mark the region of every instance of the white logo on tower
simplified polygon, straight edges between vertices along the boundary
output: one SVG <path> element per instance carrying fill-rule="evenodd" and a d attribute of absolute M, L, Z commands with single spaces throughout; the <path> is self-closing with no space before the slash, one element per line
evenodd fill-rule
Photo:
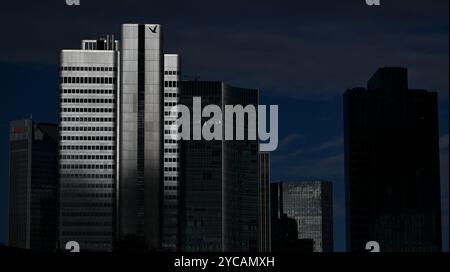
<path fill-rule="evenodd" d="M 152 33 L 156 33 L 157 31 L 157 25 L 155 25 L 154 27 L 153 25 L 153 29 L 150 25 L 149 28 L 149 29 Z"/>

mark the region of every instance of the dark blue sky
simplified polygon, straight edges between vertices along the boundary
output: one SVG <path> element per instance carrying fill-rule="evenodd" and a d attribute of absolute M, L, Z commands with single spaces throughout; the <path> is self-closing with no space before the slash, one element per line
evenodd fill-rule
<path fill-rule="evenodd" d="M 448 0 L 412 0 L 382 1 L 382 7 L 367 7 L 363 0 L 279 1 L 257 0 L 243 1 L 145 1 L 81 0 L 81 7 L 67 7 L 64 0 L 43 1 L 17 0 L 3 3 L 0 12 L 1 33 L 4 38 L 0 44 L 0 84 L 3 98 L 0 102 L 0 243 L 7 240 L 8 122 L 12 119 L 32 116 L 36 121 L 56 122 L 58 77 L 57 70 L 59 50 L 63 48 L 79 48 L 80 40 L 107 34 L 119 34 L 121 23 L 130 22 L 161 23 L 164 27 L 166 53 L 181 53 L 184 74 L 198 76 L 202 79 L 222 80 L 234 85 L 261 89 L 261 104 L 278 104 L 280 111 L 280 148 L 272 154 L 272 180 L 285 180 L 324 179 L 334 181 L 335 248 L 342 251 L 345 245 L 344 222 L 342 103 L 342 94 L 347 88 L 365 85 L 368 78 L 381 66 L 403 66 L 409 68 L 410 87 L 429 89 L 439 92 L 440 133 L 444 221 L 444 246 L 448 251 L 448 132 L 449 114 L 448 75 L 449 69 Z"/>

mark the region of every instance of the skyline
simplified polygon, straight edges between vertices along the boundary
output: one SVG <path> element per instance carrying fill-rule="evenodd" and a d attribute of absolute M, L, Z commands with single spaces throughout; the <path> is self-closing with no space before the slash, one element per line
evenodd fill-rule
<path fill-rule="evenodd" d="M 365 79 L 379 67 L 389 62 L 408 67 L 412 78 L 410 85 L 415 88 L 435 88 L 431 85 L 442 86 L 437 88 L 439 93 L 441 152 L 441 181 L 447 181 L 446 196 L 443 201 L 448 203 L 448 79 L 448 36 L 442 38 L 442 33 L 448 30 L 448 22 L 441 22 L 439 17 L 426 23 L 414 23 L 425 29 L 430 28 L 434 30 L 431 36 L 415 29 L 412 23 L 409 30 L 407 25 L 413 18 L 406 16 L 405 23 L 390 29 L 383 38 L 392 36 L 401 39 L 414 33 L 420 37 L 434 38 L 425 42 L 415 40 L 411 45 L 402 43 L 398 47 L 393 44 L 384 45 L 384 51 L 393 48 L 394 52 L 384 52 L 387 56 L 368 56 L 369 60 L 358 66 L 357 56 L 350 58 L 345 63 L 350 70 L 332 68 L 323 69 L 317 66 L 335 65 L 343 62 L 335 59 L 345 50 L 341 47 L 337 52 L 328 52 L 326 44 L 314 49 L 312 45 L 320 42 L 330 30 L 329 25 L 308 30 L 302 29 L 310 46 L 297 48 L 287 43 L 290 33 L 298 33 L 290 29 L 282 29 L 280 36 L 266 38 L 254 29 L 259 29 L 256 22 L 244 22 L 242 29 L 236 25 L 226 26 L 214 24 L 214 18 L 208 18 L 212 24 L 188 21 L 188 27 L 200 25 L 199 29 L 192 32 L 193 38 L 183 34 L 169 16 L 164 20 L 170 24 L 165 24 L 166 31 L 172 33 L 166 37 L 171 47 L 175 44 L 182 50 L 177 50 L 183 57 L 186 74 L 200 75 L 202 79 L 206 78 L 221 79 L 231 84 L 256 86 L 261 89 L 261 104 L 280 104 L 280 144 L 277 151 L 272 156 L 272 180 L 289 179 L 314 179 L 319 178 L 333 181 L 335 188 L 335 214 L 339 219 L 343 193 L 343 179 L 342 150 L 342 100 L 341 96 L 346 88 L 364 85 Z M 10 90 L 7 94 L 7 103 L 2 108 L 1 129 L 2 161 L 7 161 L 3 150 L 7 151 L 4 123 L 12 119 L 32 115 L 38 121 L 55 121 L 57 104 L 57 62 L 55 62 L 56 50 L 53 57 L 47 51 L 59 44 L 60 48 L 75 48 L 79 43 L 73 39 L 79 40 L 89 35 L 79 34 L 84 29 L 77 27 L 66 27 L 69 32 L 78 32 L 78 34 L 67 34 L 69 38 L 49 44 L 44 48 L 40 44 L 30 57 L 24 59 L 31 61 L 24 63 L 22 57 L 30 54 L 26 47 L 20 54 L 10 54 L 6 57 L 14 62 L 4 62 L 6 56 L 0 55 L 0 70 L 5 76 L 5 90 Z M 353 39 L 345 41 L 349 37 L 339 37 L 335 34 L 325 39 L 335 43 L 335 49 L 347 43 L 356 43 L 358 54 L 369 50 Z M 312 52 L 323 57 L 328 56 L 328 60 L 316 60 L 312 57 L 304 58 L 305 64 L 299 65 L 300 59 L 294 55 L 298 52 Z M 288 50 L 284 51 L 289 57 L 283 56 L 277 62 L 273 51 L 265 52 L 273 43 L 277 42 L 275 51 L 285 46 Z M 448 2 L 436 1 L 436 5 L 426 6 L 425 11 L 443 12 L 439 10 L 448 10 Z M 342 223 L 336 223 L 335 232 L 337 249 L 342 248 L 340 239 L 344 239 Z M 114 28 L 117 34 L 119 17 L 115 23 L 105 23 L 96 28 L 104 34 L 112 32 L 102 30 Z M 361 26 L 349 29 L 344 36 L 352 32 L 361 33 L 364 24 L 374 28 L 369 19 L 361 21 Z M 286 74 L 274 73 L 273 77 L 268 75 L 284 63 L 293 63 L 291 70 L 282 69 Z M 2 165 L 2 189 L 7 181 L 7 165 Z M 8 44 L 2 44 L 2 52 L 11 52 L 9 45 L 20 42 L 20 38 Z M 416 1 L 409 1 L 411 9 L 420 14 L 416 8 L 423 7 Z M 403 45 L 413 51 L 408 58 L 401 54 Z M 363 12 L 355 12 L 357 19 L 365 16 L 360 14 L 370 11 L 355 3 Z M 28 89 L 25 81 L 33 81 L 36 91 Z M 228 37 L 229 42 L 224 46 L 217 42 L 223 37 Z M 269 34 L 273 34 L 273 28 L 289 22 L 281 22 L 267 29 Z M 266 63 L 257 62 L 258 56 L 264 56 L 269 58 Z M 236 69 L 229 66 L 241 58 L 241 65 Z M 315 10 L 315 4 L 307 3 L 305 10 Z M 303 86 L 292 85 L 293 79 L 302 81 Z M 317 77 L 329 78 L 325 86 Z M 24 103 L 20 100 L 27 95 L 33 98 Z M 338 71 L 339 76 L 329 76 L 329 71 Z M 292 41 L 298 41 L 297 34 L 292 34 Z M 329 11 L 325 10 L 320 13 L 324 18 Z M 399 6 L 392 6 L 392 10 L 402 10 Z M 41 39 L 47 42 L 45 34 L 41 33 Z M 392 11 L 387 3 L 382 8 Z M 256 44 L 255 49 L 248 43 L 252 41 Z M 355 51 L 349 50 L 349 55 L 356 55 Z M 83 25 L 81 21 L 73 20 L 76 24 Z M 227 48 L 228 44 L 241 46 Z M 199 52 L 205 52 L 199 61 Z M 308 18 L 302 18 L 303 22 L 309 22 Z M 311 72 L 306 72 L 305 67 L 310 68 Z M 115 3 L 115 10 L 121 4 Z M 348 3 L 341 5 L 348 9 Z M 392 13 L 386 21 L 392 20 Z M 284 7 L 275 11 L 279 11 L 289 8 Z M 447 223 L 448 227 L 448 204 L 447 205 Z M 334 20 L 338 16 L 332 12 Z M 172 47 L 165 51 L 175 51 Z M 274 67 L 263 68 L 270 64 Z M 65 9 L 62 13 L 72 11 Z M 42 97 L 40 93 L 48 93 Z M 61 25 L 68 21 L 62 20 Z M 295 91 L 289 90 L 290 85 Z M 5 10 L 9 11 L 7 3 Z M 342 11 L 342 6 L 336 6 Z M 38 103 L 28 103 L 35 100 Z M 425 58 L 429 53 L 430 59 Z M 313 60 L 318 64 L 312 65 Z M 207 41 L 204 37 L 211 37 Z M 365 39 L 368 41 L 377 39 Z M 359 71 L 351 71 L 352 68 Z"/>

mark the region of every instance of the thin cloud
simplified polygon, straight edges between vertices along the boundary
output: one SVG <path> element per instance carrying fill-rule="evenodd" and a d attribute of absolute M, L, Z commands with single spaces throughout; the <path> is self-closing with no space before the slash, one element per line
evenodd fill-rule
<path fill-rule="evenodd" d="M 297 133 L 293 133 L 288 135 L 281 140 L 279 145 L 278 146 L 278 150 L 281 150 L 285 148 L 291 144 L 291 143 L 299 141 L 304 138 L 303 135 Z"/>
<path fill-rule="evenodd" d="M 299 134 L 294 134 L 296 133 L 287 135 L 281 142 L 280 147 L 282 146 L 284 148 L 280 148 L 272 155 L 271 162 L 274 164 L 279 164 L 289 162 L 294 163 L 296 168 L 298 163 L 304 162 L 307 157 L 306 155 L 310 155 L 313 153 L 318 153 L 326 151 L 331 149 L 336 148 L 342 147 L 343 141 L 343 137 L 341 136 L 332 138 L 325 141 L 321 143 L 311 147 L 305 147 L 303 146 L 287 149 L 288 145 L 304 137 Z M 290 166 L 285 164 L 284 166 L 282 165 L 278 166 L 281 168 L 288 167 Z M 289 152 L 284 151 L 288 150 Z"/>

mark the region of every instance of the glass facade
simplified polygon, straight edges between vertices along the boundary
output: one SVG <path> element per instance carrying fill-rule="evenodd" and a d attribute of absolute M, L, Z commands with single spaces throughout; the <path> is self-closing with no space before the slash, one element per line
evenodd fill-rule
<path fill-rule="evenodd" d="M 260 252 L 271 252 L 271 230 L 270 207 L 270 152 L 260 152 L 259 157 L 260 172 L 259 173 L 258 196 L 259 199 L 258 204 L 258 248 Z"/>
<path fill-rule="evenodd" d="M 346 191 L 347 223 L 347 246 L 349 251 L 363 251 L 368 241 L 378 241 L 383 252 L 441 251 L 441 212 L 440 193 L 437 94 L 423 90 L 413 90 L 408 88 L 407 70 L 403 68 L 380 68 L 369 81 L 367 89 L 360 88 L 347 90 L 344 97 Z"/>
<path fill-rule="evenodd" d="M 271 184 L 274 196 L 272 204 L 275 210 L 274 214 L 278 214 L 276 219 L 282 219 L 283 216 L 294 219 L 297 225 L 297 238 L 300 240 L 313 239 L 313 252 L 333 252 L 333 222 L 332 199 L 332 186 L 331 182 L 321 181 L 298 181 L 296 182 L 283 182 Z M 283 251 L 282 247 L 277 249 Z M 278 231 L 283 232 L 283 230 Z"/>
<path fill-rule="evenodd" d="M 181 251 L 257 251 L 258 182 L 258 167 L 259 146 L 257 141 L 227 141 L 215 140 L 209 141 L 199 140 L 181 141 L 182 169 L 183 182 L 182 191 L 181 240 Z M 183 81 L 181 85 L 180 103 L 187 106 L 192 110 L 192 97 L 201 97 L 203 105 L 215 104 L 223 109 L 225 104 L 232 105 L 238 104 L 247 105 L 258 105 L 258 91 L 231 87 L 219 82 Z M 207 119 L 202 118 L 202 125 Z"/>
<path fill-rule="evenodd" d="M 30 119 L 12 121 L 10 125 L 10 196 L 9 241 L 10 246 L 41 251 L 54 251 L 56 247 L 57 235 L 57 209 L 56 192 L 57 182 L 57 145 L 58 141 L 57 128 L 56 124 L 46 124 L 40 123 L 36 124 Z"/>

